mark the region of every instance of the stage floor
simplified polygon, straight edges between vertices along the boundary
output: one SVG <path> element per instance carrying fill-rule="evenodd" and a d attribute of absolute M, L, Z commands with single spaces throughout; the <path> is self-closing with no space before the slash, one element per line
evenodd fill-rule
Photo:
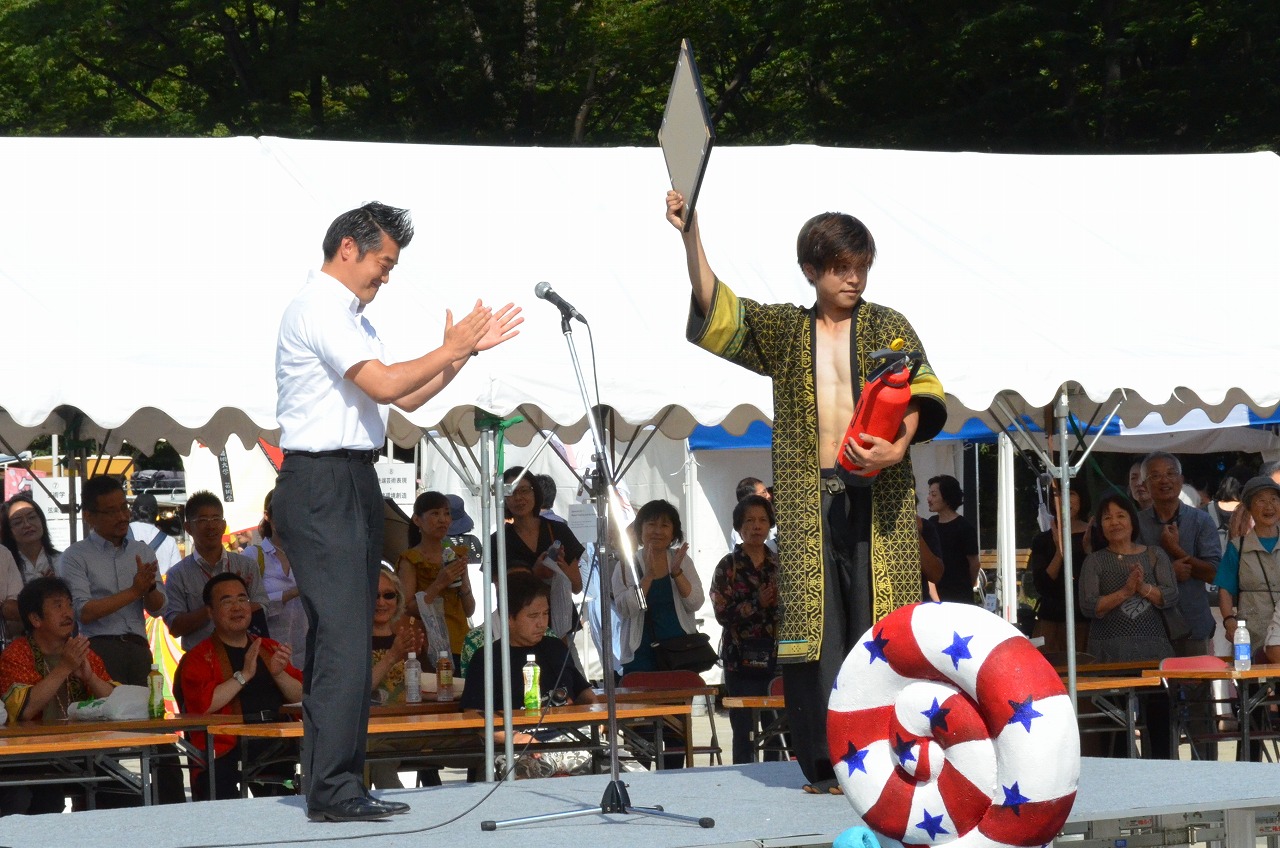
<path fill-rule="evenodd" d="M 321 824 L 307 822 L 301 797 L 230 801 L 32 817 L 8 817 L 0 820 L 0 844 L 17 848 L 46 848 L 59 845 L 107 845 L 118 842 L 150 848 L 182 848 L 186 846 L 275 846 L 353 841 L 369 848 L 417 847 L 440 838 L 455 846 L 493 846 L 497 848 L 569 848 L 576 844 L 599 848 L 674 848 L 678 846 L 728 846 L 782 848 L 829 845 L 836 835 L 859 822 L 845 797 L 804 795 L 798 788 L 802 778 L 795 763 L 762 764 L 623 774 L 633 804 L 661 806 L 673 813 L 716 820 L 712 829 L 650 817 L 596 815 L 482 832 L 480 821 L 531 816 L 587 807 L 598 810 L 608 776 L 529 780 L 495 785 L 450 783 L 438 788 L 390 791 L 387 795 L 413 804 L 410 814 L 375 823 Z M 1072 822 L 1110 820 L 1169 813 L 1277 807 L 1276 765 L 1226 762 L 1167 762 L 1085 759 Z"/>

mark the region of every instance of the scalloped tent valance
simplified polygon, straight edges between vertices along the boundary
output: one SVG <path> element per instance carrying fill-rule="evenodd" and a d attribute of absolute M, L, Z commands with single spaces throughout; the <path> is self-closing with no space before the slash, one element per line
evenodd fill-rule
<path fill-rule="evenodd" d="M 696 424 L 722 424 L 735 433 L 772 414 L 768 380 L 712 358 L 682 340 L 689 290 L 678 236 L 662 219 L 666 175 L 659 149 L 494 148 L 295 141 L 282 139 L 119 140 L 0 138 L 0 222 L 10 247 L 0 258 L 9 361 L 0 389 L 0 432 L 15 445 L 40 432 L 63 431 L 79 409 L 78 432 L 149 447 L 160 436 L 176 445 L 274 437 L 273 342 L 281 310 L 320 259 L 320 239 L 333 216 L 371 198 L 413 209 L 418 235 L 369 313 L 394 358 L 408 358 L 437 344 L 446 307 L 462 313 L 476 299 L 521 302 L 527 319 L 520 340 L 473 360 L 447 391 L 412 416 L 393 415 L 392 437 L 405 444 L 437 425 L 456 438 L 474 439 L 474 410 L 525 414 L 538 425 L 564 424 L 566 439 L 582 432 L 582 412 L 554 309 L 533 297 L 535 283 L 546 279 L 592 321 L 602 401 L 616 412 L 620 435 L 648 423 L 681 438 Z M 717 149 L 699 201 L 703 235 L 713 268 L 743 296 L 808 304 L 813 296 L 794 262 L 794 234 L 811 214 L 836 208 L 860 216 L 875 234 L 880 252 L 866 295 L 910 316 L 949 395 L 953 429 L 1003 396 L 1017 414 L 1045 407 L 1068 384 L 1078 414 L 1122 398 L 1122 419 L 1134 424 L 1153 410 L 1174 421 L 1193 408 L 1219 418 L 1241 402 L 1264 414 L 1280 404 L 1280 336 L 1274 331 L 1280 263 L 1280 159 L 1272 154 L 1129 157 L 983 155 L 798 147 Z M 578 354 L 590 364 L 589 336 L 577 328 Z"/>

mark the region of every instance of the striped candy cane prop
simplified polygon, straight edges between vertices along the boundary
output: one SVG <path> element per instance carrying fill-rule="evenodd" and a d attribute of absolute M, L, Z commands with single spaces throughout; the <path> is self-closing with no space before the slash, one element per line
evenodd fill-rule
<path fill-rule="evenodd" d="M 872 627 L 845 659 L 831 696 L 828 717 L 828 739 L 838 780 L 857 813 L 881 838 L 882 844 L 939 845 L 985 848 L 1041 846 L 1057 837 L 1074 802 L 1080 767 L 1079 742 L 1075 713 L 1056 671 L 1016 628 L 980 607 L 951 603 L 927 603 L 900 608 Z"/>

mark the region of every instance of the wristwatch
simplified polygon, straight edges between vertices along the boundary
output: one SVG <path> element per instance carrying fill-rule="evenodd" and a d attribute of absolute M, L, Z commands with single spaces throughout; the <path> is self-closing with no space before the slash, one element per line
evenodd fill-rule
<path fill-rule="evenodd" d="M 243 687 L 247 685 L 247 681 L 242 671 L 238 670 L 233 673 L 232 677 Z"/>

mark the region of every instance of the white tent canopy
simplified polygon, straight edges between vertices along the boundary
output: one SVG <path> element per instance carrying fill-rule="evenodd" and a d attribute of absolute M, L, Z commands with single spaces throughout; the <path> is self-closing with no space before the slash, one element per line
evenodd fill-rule
<path fill-rule="evenodd" d="M 603 331 L 595 345 L 602 400 L 631 425 L 660 420 L 664 434 L 681 438 L 696 423 L 722 423 L 733 432 L 772 414 L 768 380 L 717 360 L 682 341 L 688 290 L 679 238 L 662 218 L 666 174 L 659 149 L 490 148 L 296 141 L 272 138 L 95 140 L 0 138 L 0 170 L 6 189 L 0 222 L 11 246 L 0 258 L 0 280 L 12 359 L 0 392 L 0 433 L 19 449 L 38 431 L 62 431 L 67 407 L 84 412 L 80 433 L 123 438 L 146 450 L 158 436 L 182 446 L 197 438 L 217 449 L 232 435 L 247 443 L 275 431 L 273 353 L 278 316 L 320 258 L 319 239 L 333 216 L 370 198 L 411 208 L 419 234 L 369 313 L 394 358 L 413 357 L 438 343 L 445 307 L 464 313 L 476 297 L 523 304 L 527 319 L 520 339 L 473 361 L 449 390 L 410 417 L 394 417 L 393 437 L 407 444 L 432 424 L 470 437 L 472 411 L 524 412 L 542 424 L 563 423 L 567 439 L 582 431 L 582 413 L 553 307 L 534 301 L 532 286 L 546 279 Z M 919 332 L 947 391 L 957 426 L 1006 391 L 1016 412 L 1044 406 L 1069 382 L 1083 416 L 1094 403 L 1123 395 L 1122 418 L 1133 424 L 1155 409 L 1170 421 L 1197 407 L 1218 418 L 1241 402 L 1264 413 L 1280 403 L 1275 312 L 1280 246 L 1280 159 L 1273 154 L 1125 157 L 981 155 L 794 147 L 717 149 L 699 203 L 711 265 L 744 296 L 808 304 L 813 296 L 794 262 L 794 235 L 810 214 L 836 208 L 866 220 L 880 246 L 867 297 L 905 311 Z M 579 353 L 590 360 L 587 335 L 577 331 Z"/>

